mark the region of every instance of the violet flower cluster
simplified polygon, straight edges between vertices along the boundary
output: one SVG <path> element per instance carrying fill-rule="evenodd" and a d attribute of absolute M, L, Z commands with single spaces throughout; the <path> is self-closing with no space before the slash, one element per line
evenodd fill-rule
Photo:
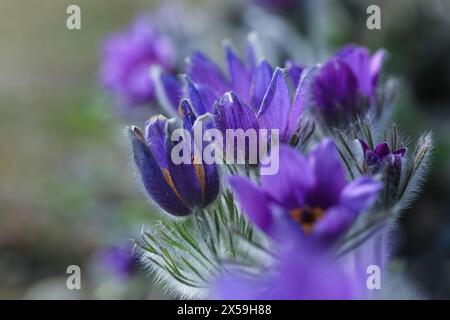
<path fill-rule="evenodd" d="M 391 249 L 387 240 L 399 214 L 411 198 L 421 181 L 432 146 L 431 134 L 424 134 L 412 149 L 408 147 L 395 126 L 387 127 L 385 121 L 391 112 L 392 105 L 380 103 L 387 93 L 381 77 L 384 51 L 379 50 L 372 54 L 367 48 L 352 44 L 342 48 L 318 65 L 305 66 L 288 59 L 281 67 L 274 67 L 266 59 L 258 57 L 252 45 L 247 44 L 244 60 L 228 44 L 225 48 L 226 72 L 204 53 L 196 51 L 187 60 L 185 75 L 171 74 L 172 50 L 166 41 L 138 21 L 127 33 L 117 35 L 107 42 L 102 71 L 104 83 L 123 98 L 133 104 L 150 101 L 156 95 L 167 116 L 158 115 L 147 120 L 143 131 L 134 126 L 129 128 L 133 157 L 138 178 L 150 200 L 162 214 L 160 223 L 143 229 L 142 240 L 137 242 L 141 250 L 141 261 L 154 271 L 170 292 L 180 297 L 232 299 L 364 299 L 392 295 L 384 290 L 384 283 L 389 280 L 386 267 Z M 187 141 L 196 147 L 183 152 L 183 157 L 191 160 L 187 163 L 176 163 L 172 156 L 178 141 L 173 140 L 173 133 L 180 128 L 191 134 L 199 126 L 225 134 L 228 130 L 276 130 L 279 134 L 279 143 L 267 145 L 270 152 L 277 153 L 278 171 L 271 175 L 264 175 L 262 170 L 266 164 L 261 157 L 256 165 L 217 164 L 204 162 L 193 149 L 205 147 L 202 143 Z M 367 270 L 374 266 L 380 269 L 379 279 L 370 287 Z"/>

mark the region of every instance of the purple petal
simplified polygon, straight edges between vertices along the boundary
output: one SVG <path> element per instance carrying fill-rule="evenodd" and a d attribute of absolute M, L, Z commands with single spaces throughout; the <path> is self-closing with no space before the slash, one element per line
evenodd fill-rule
<path fill-rule="evenodd" d="M 213 299 L 224 300 L 254 300 L 258 299 L 261 295 L 261 291 L 262 283 L 251 278 L 235 275 L 225 275 L 218 278 L 215 283 L 213 287 Z"/>
<path fill-rule="evenodd" d="M 203 103 L 204 109 L 207 113 L 212 113 L 214 109 L 215 104 L 219 97 L 208 85 L 204 85 L 196 84 L 196 89 L 200 96 Z M 197 113 L 198 116 L 201 113 Z"/>
<path fill-rule="evenodd" d="M 345 232 L 351 225 L 355 220 L 357 216 L 350 211 L 346 207 L 340 206 L 333 206 L 326 211 L 323 218 L 316 224 L 313 230 L 313 234 L 318 240 L 322 242 L 329 243 L 335 240 Z"/>
<path fill-rule="evenodd" d="M 316 70 L 317 69 L 314 67 L 304 69 L 303 74 L 299 82 L 297 87 L 295 96 L 289 114 L 288 125 L 285 136 L 283 140 L 288 142 L 299 128 L 301 119 L 305 109 L 308 103 L 310 98 L 311 80 Z"/>
<path fill-rule="evenodd" d="M 205 190 L 204 205 L 207 205 L 213 201 L 217 196 L 219 191 L 220 185 L 220 177 L 217 165 L 213 163 L 214 164 L 208 164 L 204 163 L 202 164 L 205 175 Z M 206 114 L 198 117 L 195 121 L 193 128 L 195 133 L 196 127 L 202 127 L 202 132 L 205 132 L 206 130 L 214 128 L 213 120 L 210 114 Z M 201 151 L 210 143 L 203 141 L 203 138 L 202 141 L 196 141 L 196 146 L 202 145 Z"/>
<path fill-rule="evenodd" d="M 113 34 L 106 39 L 102 48 L 102 63 L 100 67 L 100 75 L 102 84 L 116 96 L 119 102 L 131 106 L 146 104 L 153 102 L 155 96 L 154 81 L 149 76 L 149 69 L 153 66 L 158 66 L 165 70 L 169 70 L 173 67 L 174 61 L 174 51 L 169 39 L 158 35 L 151 23 L 142 17 L 138 17 L 132 24 L 122 31 Z"/>
<path fill-rule="evenodd" d="M 365 159 L 366 161 L 369 166 L 379 165 L 382 159 L 378 154 L 371 150 L 367 150 L 365 154 Z"/>
<path fill-rule="evenodd" d="M 372 79 L 372 86 L 375 88 L 377 85 L 382 66 L 383 61 L 385 53 L 383 49 L 378 49 L 373 55 L 370 62 L 370 72 Z"/>
<path fill-rule="evenodd" d="M 180 198 L 175 187 L 171 181 L 167 169 L 161 168 L 144 140 L 143 136 L 137 128 L 134 127 L 129 130 L 130 137 L 132 142 L 133 156 L 140 177 L 145 189 L 152 199 L 163 209 L 172 215 L 181 216 L 187 215 L 192 212 L 186 205 L 184 201 Z"/>
<path fill-rule="evenodd" d="M 196 118 L 189 100 L 185 99 L 183 99 L 180 103 L 180 105 L 178 109 L 178 113 L 183 123 L 183 126 L 185 130 L 191 131 L 193 126 L 196 119 Z"/>
<path fill-rule="evenodd" d="M 316 179 L 314 185 L 309 191 L 307 203 L 313 206 L 318 206 L 322 208 L 327 208 L 337 204 L 339 201 L 339 196 L 346 183 L 345 172 L 340 157 L 334 144 L 331 139 L 325 139 L 311 151 L 308 157 L 309 165 L 313 171 Z"/>
<path fill-rule="evenodd" d="M 230 90 L 230 85 L 228 81 L 220 68 L 216 64 L 203 54 L 197 51 L 192 54 L 188 63 L 187 69 L 187 73 L 194 83 L 211 86 L 210 87 L 214 90 L 217 95 L 221 95 L 225 92 Z"/>
<path fill-rule="evenodd" d="M 294 87 L 297 87 L 301 78 L 302 73 L 305 68 L 304 66 L 301 66 L 297 64 L 291 60 L 288 60 L 285 64 L 286 69 L 287 73 L 290 77 L 292 79 L 292 83 Z"/>
<path fill-rule="evenodd" d="M 256 300 L 260 299 L 269 300 L 320 299 L 349 299 L 357 297 L 356 285 L 344 270 L 340 262 L 332 261 L 318 250 L 306 249 L 297 242 L 295 246 L 291 245 L 287 251 L 284 246 L 279 246 L 275 249 L 278 256 L 277 263 L 272 264 L 272 268 L 256 277 L 231 272 L 221 277 L 213 288 L 215 298 L 222 299 L 247 299 Z"/>
<path fill-rule="evenodd" d="M 152 153 L 160 168 L 168 169 L 167 155 L 168 155 L 166 143 L 166 132 L 167 118 L 161 115 L 150 117 L 150 119 L 145 123 L 145 138 L 148 145 Z"/>
<path fill-rule="evenodd" d="M 374 152 L 381 158 L 383 158 L 390 154 L 391 152 L 391 151 L 388 144 L 385 142 L 378 144 L 375 148 Z"/>
<path fill-rule="evenodd" d="M 183 92 L 181 84 L 179 80 L 175 77 L 170 74 L 166 73 L 161 73 L 159 80 L 161 87 L 160 87 L 162 92 L 158 93 L 158 98 L 165 100 L 168 105 L 170 105 L 175 112 L 178 108 L 179 103 L 183 96 Z"/>
<path fill-rule="evenodd" d="M 372 77 L 371 68 L 371 58 L 369 50 L 366 48 L 354 45 L 348 45 L 342 49 L 335 55 L 344 61 L 352 70 L 354 74 L 358 80 L 360 92 L 365 96 L 371 96 L 373 93 Z"/>
<path fill-rule="evenodd" d="M 398 155 L 398 156 L 402 157 L 406 154 L 407 150 L 407 148 L 400 148 L 394 152 L 393 153 L 394 155 Z"/>
<path fill-rule="evenodd" d="M 358 90 L 358 85 L 357 80 L 349 67 L 341 61 L 337 60 L 331 60 L 324 65 L 315 79 L 312 87 L 313 97 L 319 109 L 327 119 L 334 119 L 337 117 L 352 115 L 356 112 L 356 102 Z"/>
<path fill-rule="evenodd" d="M 279 129 L 280 138 L 285 137 L 285 131 L 287 127 L 289 114 L 291 105 L 289 91 L 281 69 L 277 68 L 274 73 L 268 89 L 262 102 L 262 104 L 258 114 L 258 118 L 261 122 L 261 126 L 266 129 Z"/>
<path fill-rule="evenodd" d="M 250 180 L 244 177 L 233 176 L 229 178 L 229 183 L 234 195 L 244 212 L 251 221 L 263 231 L 270 234 L 273 220 L 271 212 L 269 208 L 267 196 Z"/>
<path fill-rule="evenodd" d="M 209 204 L 216 199 L 217 196 L 219 192 L 220 186 L 220 178 L 217 166 L 214 164 L 207 164 L 203 163 L 203 169 L 205 173 L 205 187 L 204 202 L 203 206 L 205 206 Z"/>
<path fill-rule="evenodd" d="M 136 67 L 131 71 L 130 71 L 128 76 L 129 78 L 125 86 L 125 90 L 127 91 L 128 95 L 129 102 L 132 104 L 143 104 L 150 101 L 154 99 L 155 95 L 155 90 L 153 82 L 149 75 L 150 69 L 150 65 L 144 65 Z"/>
<path fill-rule="evenodd" d="M 269 63 L 265 60 L 262 60 L 258 65 L 253 72 L 251 89 L 250 91 L 251 99 L 251 103 L 250 105 L 256 114 L 261 107 L 262 102 L 265 94 L 266 93 L 272 78 L 273 73 L 273 69 Z"/>
<path fill-rule="evenodd" d="M 357 140 L 360 142 L 360 143 L 363 150 L 363 154 L 365 155 L 368 150 L 372 150 L 366 142 L 360 139 Z"/>
<path fill-rule="evenodd" d="M 289 209 L 304 207 L 304 201 L 303 196 L 304 190 L 311 186 L 314 178 L 311 171 L 308 167 L 307 160 L 296 150 L 287 146 L 281 145 L 279 152 L 279 170 L 277 174 L 273 175 L 267 175 L 261 176 L 261 188 L 267 194 L 280 206 Z"/>
<path fill-rule="evenodd" d="M 242 129 L 245 131 L 248 129 L 253 129 L 257 130 L 259 128 L 259 124 L 253 111 L 232 92 L 227 92 L 222 98 L 216 105 L 214 116 L 214 120 L 216 127 L 224 134 L 226 133 L 226 129 Z"/>
<path fill-rule="evenodd" d="M 228 66 L 231 82 L 231 87 L 234 92 L 243 100 L 248 102 L 250 98 L 249 96 L 250 90 L 250 73 L 246 66 L 241 60 L 228 45 L 225 49 Z"/>
<path fill-rule="evenodd" d="M 207 111 L 203 100 L 201 95 L 195 85 L 189 80 L 187 80 L 187 91 L 189 99 L 192 104 L 193 109 L 194 109 L 196 114 L 199 115 L 205 114 Z"/>
<path fill-rule="evenodd" d="M 190 208 L 194 208 L 203 207 L 205 202 L 206 180 L 206 174 L 202 165 L 203 164 L 195 164 L 194 162 L 192 141 L 187 141 L 182 137 L 183 141 L 171 141 L 170 136 L 173 129 L 171 128 L 168 133 L 168 136 L 166 142 L 171 153 L 173 147 L 179 143 L 185 143 L 186 147 L 183 151 L 183 155 L 179 155 L 185 157 L 184 152 L 189 152 L 189 160 L 187 163 L 183 162 L 179 164 L 169 159 L 168 161 L 169 171 L 174 185 L 180 196 Z"/>
<path fill-rule="evenodd" d="M 375 201 L 377 197 L 379 191 L 382 187 L 382 184 L 371 178 L 365 177 L 361 177 L 349 183 L 342 191 L 340 197 L 340 201 L 341 205 L 348 209 L 352 213 L 356 215 L 360 213 L 364 210 L 372 205 Z"/>

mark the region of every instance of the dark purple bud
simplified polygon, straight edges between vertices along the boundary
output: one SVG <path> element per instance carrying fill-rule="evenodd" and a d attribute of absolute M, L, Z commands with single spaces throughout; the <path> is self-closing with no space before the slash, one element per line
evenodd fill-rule
<path fill-rule="evenodd" d="M 186 163 L 176 164 L 171 157 L 172 148 L 177 144 L 170 139 L 174 123 L 158 115 L 148 121 L 146 127 L 146 140 L 140 130 L 135 127 L 129 129 L 133 150 L 133 155 L 139 175 L 146 191 L 153 201 L 170 214 L 178 216 L 184 216 L 192 213 L 195 209 L 205 207 L 215 199 L 219 191 L 219 178 L 216 165 L 207 165 L 195 158 L 193 148 L 186 148 L 190 153 L 187 158 L 191 160 Z M 188 125 L 192 117 L 186 113 L 192 112 L 188 104 L 181 104 L 181 109 L 185 112 L 183 121 Z"/>

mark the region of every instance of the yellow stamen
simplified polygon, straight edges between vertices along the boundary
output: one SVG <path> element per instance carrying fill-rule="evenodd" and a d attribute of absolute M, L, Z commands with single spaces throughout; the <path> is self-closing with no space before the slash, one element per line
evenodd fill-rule
<path fill-rule="evenodd" d="M 310 234 L 313 230 L 315 224 L 323 218 L 324 214 L 324 210 L 318 207 L 312 208 L 307 206 L 303 208 L 297 208 L 290 211 L 290 215 L 294 221 L 295 221 L 299 224 L 301 228 L 306 234 Z"/>

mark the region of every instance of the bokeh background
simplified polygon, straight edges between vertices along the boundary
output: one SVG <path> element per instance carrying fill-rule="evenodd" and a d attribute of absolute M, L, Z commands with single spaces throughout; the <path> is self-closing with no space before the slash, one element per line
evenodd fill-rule
<path fill-rule="evenodd" d="M 139 267 L 127 277 L 117 277 L 98 257 L 106 248 L 127 243 L 138 237 L 142 225 L 150 223 L 155 214 L 137 185 L 132 167 L 124 127 L 131 122 L 141 126 L 148 116 L 159 111 L 156 105 L 122 113 L 98 84 L 99 51 L 102 39 L 107 35 L 124 27 L 139 13 L 147 11 L 161 29 L 175 40 L 179 67 L 182 71 L 184 58 L 192 48 L 201 48 L 219 62 L 223 61 L 221 41 L 228 38 L 241 48 L 248 32 L 256 30 L 273 65 L 289 56 L 302 63 L 319 62 L 347 41 L 362 44 L 374 49 L 384 46 L 390 54 L 385 71 L 400 81 L 395 117 L 405 136 L 417 137 L 423 130 L 432 129 L 435 135 L 436 144 L 425 189 L 400 221 L 395 257 L 405 273 L 412 276 L 429 298 L 450 298 L 450 50 L 450 2 L 445 0 L 360 1 L 294 0 L 171 1 L 117 0 L 0 0 L 0 299 L 42 299 L 167 298 L 161 290 L 153 286 L 151 277 Z M 82 290 L 66 290 L 66 267 L 73 264 L 80 265 L 82 272 Z M 366 29 L 366 7 L 376 3 L 382 8 L 382 30 Z M 81 8 L 82 30 L 66 29 L 66 7 L 77 3 Z"/>

